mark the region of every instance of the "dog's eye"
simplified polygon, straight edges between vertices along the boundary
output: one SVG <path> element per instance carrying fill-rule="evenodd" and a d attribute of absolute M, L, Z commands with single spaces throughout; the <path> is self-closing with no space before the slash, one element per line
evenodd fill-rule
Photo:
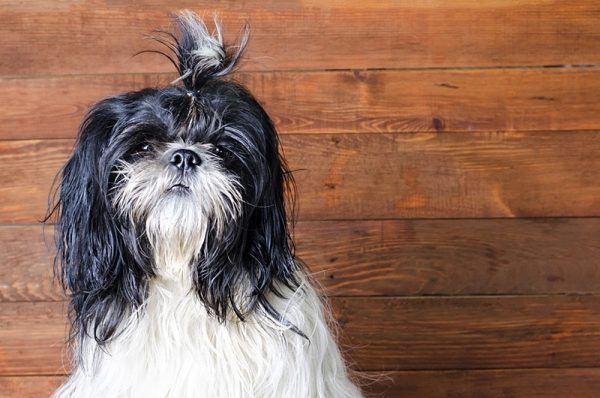
<path fill-rule="evenodd" d="M 225 151 L 222 147 L 218 146 L 214 146 L 212 151 L 213 151 L 214 154 L 220 157 L 224 157 L 225 155 Z"/>
<path fill-rule="evenodd" d="M 143 152 L 151 152 L 154 148 L 151 144 L 147 143 L 144 144 L 140 146 L 140 151 Z"/>

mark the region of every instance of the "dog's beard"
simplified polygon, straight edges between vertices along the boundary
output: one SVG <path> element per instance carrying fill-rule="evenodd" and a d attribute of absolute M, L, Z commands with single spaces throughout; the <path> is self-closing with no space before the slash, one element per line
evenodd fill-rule
<path fill-rule="evenodd" d="M 137 238 L 147 241 L 159 276 L 166 279 L 178 279 L 191 282 L 189 264 L 195 259 L 206 254 L 205 249 L 207 240 L 223 238 L 225 230 L 235 224 L 241 209 L 241 187 L 237 178 L 223 169 L 214 156 L 205 151 L 201 153 L 202 163 L 197 170 L 191 173 L 183 174 L 157 159 L 143 159 L 130 163 L 121 161 L 113 191 L 113 203 L 119 214 L 127 220 Z"/>

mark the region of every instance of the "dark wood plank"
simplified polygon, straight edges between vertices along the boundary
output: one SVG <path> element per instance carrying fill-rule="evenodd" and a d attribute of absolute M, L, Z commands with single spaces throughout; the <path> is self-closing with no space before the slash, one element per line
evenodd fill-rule
<path fill-rule="evenodd" d="M 600 387 L 600 369 L 589 368 L 587 369 L 532 369 L 465 371 L 413 371 L 367 372 L 363 373 L 368 379 L 362 381 L 362 387 L 367 397 L 388 398 L 505 398 L 562 398 L 566 397 L 595 398 Z M 49 396 L 62 380 L 64 376 L 9 376 L 0 378 L 0 389 L 3 393 L 3 398 L 36 398 Z"/>
<path fill-rule="evenodd" d="M 475 220 L 398 220 L 376 221 L 300 222 L 296 230 L 297 253 L 306 262 L 328 294 L 335 296 L 367 296 L 525 294 L 599 293 L 600 219 L 479 219 Z"/>
<path fill-rule="evenodd" d="M 264 104 L 281 133 L 337 133 L 441 131 L 551 130 L 580 130 L 600 128 L 600 118 L 597 108 L 600 98 L 600 68 L 578 68 L 573 69 L 466 70 L 460 71 L 402 71 L 274 72 L 237 74 L 236 79 L 246 84 Z M 175 79 L 175 75 L 146 74 L 134 75 L 118 75 L 55 77 L 28 79 L 0 79 L 0 103 L 5 104 L 0 111 L 0 139 L 73 138 L 87 107 L 101 98 L 130 90 L 163 86 Z"/>
<path fill-rule="evenodd" d="M 424 220 L 353 221 L 301 222 L 296 226 L 295 238 L 298 256 L 306 263 L 325 292 L 332 296 L 392 296 L 423 295 L 600 293 L 598 260 L 600 256 L 600 219 L 581 218 L 577 219 L 536 219 Z M 58 286 L 51 277 L 53 237 L 51 227 L 47 228 L 44 240 L 41 227 L 35 226 L 0 227 L 0 301 L 48 301 L 64 299 Z"/>
<path fill-rule="evenodd" d="M 300 216 L 307 220 L 336 219 L 527 217 L 562 216 L 594 216 L 600 212 L 600 187 L 594 170 L 600 170 L 600 158 L 596 155 L 600 149 L 600 132 L 554 133 L 525 134 L 496 132 L 492 133 L 420 134 L 395 134 L 311 135 L 310 138 L 299 135 L 288 135 L 283 138 L 285 152 L 298 183 L 300 202 Z"/>
<path fill-rule="evenodd" d="M 571 2 L 532 0 L 490 1 L 474 3 L 469 1 L 449 2 L 438 0 L 432 2 L 392 1 L 365 2 L 356 0 L 328 2 L 311 1 L 303 3 L 253 0 L 244 3 L 244 7 L 228 2 L 179 0 L 166 3 L 149 0 L 141 2 L 88 0 L 77 2 L 60 2 L 53 6 L 37 1 L 32 4 L 12 2 L 2 8 L 0 18 L 4 22 L 0 28 L 3 44 L 0 48 L 0 75 L 138 72 L 152 72 L 170 70 L 170 64 L 156 56 L 131 57 L 137 52 L 154 46 L 142 37 L 154 29 L 169 26 L 168 12 L 187 7 L 210 16 L 214 10 L 221 14 L 229 33 L 235 33 L 245 19 L 249 19 L 254 27 L 253 36 L 248 53 L 248 69 L 281 69 L 392 68 L 519 65 L 600 64 L 600 27 L 597 23 L 599 4 L 592 0 L 582 0 Z"/>
<path fill-rule="evenodd" d="M 521 296 L 487 297 L 433 298 L 369 298 L 339 298 L 331 300 L 342 330 L 342 344 L 346 349 L 346 356 L 362 370 L 467 369 L 585 367 L 598 367 L 600 363 L 596 347 L 600 346 L 600 299 L 596 296 Z"/>
<path fill-rule="evenodd" d="M 600 369 L 591 368 L 589 369 L 529 369 L 507 370 L 455 371 L 434 371 L 386 372 L 388 380 L 384 379 L 365 388 L 373 397 L 408 398 L 560 398 L 568 397 L 587 398 L 596 398 L 600 387 Z"/>
<path fill-rule="evenodd" d="M 600 167 L 600 131 L 589 132 L 554 132 L 531 134 L 494 132 L 490 133 L 359 134 L 315 135 L 286 135 L 282 137 L 284 149 L 297 181 L 299 190 L 300 218 L 306 220 L 407 218 L 450 218 L 600 216 L 600 187 L 596 174 Z M 72 140 L 0 141 L 0 180 L 5 183 L 0 189 L 0 223 L 33 223 L 44 215 L 51 182 L 73 146 Z"/>
<path fill-rule="evenodd" d="M 359 370 L 440 370 L 463 369 L 600 367 L 600 359 L 596 353 L 600 346 L 600 296 L 508 296 L 504 297 L 415 298 L 332 298 L 332 305 L 342 329 L 341 336 L 345 354 Z M 0 375 L 21 375 L 59 374 L 65 371 L 63 342 L 65 333 L 64 302 L 48 302 L 44 303 L 0 303 Z"/>

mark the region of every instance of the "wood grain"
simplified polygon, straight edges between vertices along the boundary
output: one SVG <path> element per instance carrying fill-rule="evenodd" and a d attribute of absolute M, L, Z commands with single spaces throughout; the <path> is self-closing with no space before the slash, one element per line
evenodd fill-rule
<path fill-rule="evenodd" d="M 600 167 L 600 159 L 597 155 L 600 145 L 600 132 L 522 134 L 524 133 L 497 133 L 409 134 L 384 135 L 380 134 L 328 135 L 309 136 L 289 135 L 283 138 L 285 152 L 298 183 L 300 202 L 300 216 L 305 220 L 338 219 L 439 218 L 524 217 L 566 216 L 596 216 L 600 211 L 600 187 L 596 174 Z"/>
<path fill-rule="evenodd" d="M 17 303 L 0 305 L 0 375 L 47 375 L 64 374 L 69 370 L 69 356 L 65 344 L 67 334 L 66 317 L 66 302 L 57 302 L 47 303 L 42 302 L 38 303 Z"/>
<path fill-rule="evenodd" d="M 589 398 L 596 398 L 600 387 L 600 369 L 529 369 L 507 370 L 432 371 L 386 372 L 388 380 L 382 380 L 366 388 L 374 396 L 400 398 L 562 398 L 566 397 Z"/>
<path fill-rule="evenodd" d="M 362 372 L 367 378 L 362 381 L 362 388 L 368 398 L 452 398 L 456 397 L 467 398 L 557 398 L 571 397 L 584 398 L 596 398 L 600 385 L 600 370 L 592 367 L 587 369 L 536 369 L 445 371 L 402 371 L 380 372 Z M 3 398 L 36 398 L 49 396 L 62 381 L 63 376 L 0 376 L 0 389 L 3 393 Z"/>
<path fill-rule="evenodd" d="M 411 220 L 313 222 L 300 222 L 296 230 L 297 253 L 306 262 L 328 294 L 336 296 L 478 295 L 483 294 L 534 294 L 599 293 L 600 219 L 537 219 Z"/>
<path fill-rule="evenodd" d="M 516 130 L 523 131 L 600 129 L 600 117 L 597 108 L 600 98 L 600 68 L 578 68 L 573 69 L 464 70 L 388 71 L 282 72 L 240 73 L 235 78 L 247 85 L 265 106 L 281 133 L 334 133 Z M 0 139 L 73 138 L 85 111 L 95 101 L 108 96 L 145 87 L 161 87 L 176 79 L 174 74 L 114 75 L 54 77 L 28 79 L 0 79 L 0 103 L 5 104 L 0 111 Z"/>
<path fill-rule="evenodd" d="M 62 376 L 6 376 L 4 377 L 0 377 L 0 390 L 3 398 L 32 398 L 49 397 L 60 384 L 63 378 Z"/>
<path fill-rule="evenodd" d="M 600 256 L 600 219 L 584 218 L 580 219 L 535 219 L 426 220 L 348 221 L 300 222 L 295 231 L 297 254 L 306 263 L 325 292 L 332 296 L 370 296 L 523 294 L 600 293 L 598 260 Z M 40 226 L 0 227 L 0 301 L 51 301 L 64 299 L 58 286 L 51 278 L 53 233 L 49 226 L 44 237 Z"/>
<path fill-rule="evenodd" d="M 600 187 L 596 174 L 600 167 L 600 131 L 589 132 L 554 132 L 530 134 L 493 132 L 489 133 L 358 134 L 286 135 L 282 137 L 284 151 L 298 183 L 300 214 L 302 220 L 417 218 L 543 217 L 600 216 Z M 73 140 L 0 141 L 0 180 L 5 183 L 0 188 L 0 223 L 34 223 L 44 216 L 51 182 L 73 146 Z"/>
<path fill-rule="evenodd" d="M 8 141 L 0 142 L 0 179 L 3 183 L 0 187 L 0 215 L 0 223 L 36 223 L 43 219 L 48 207 L 48 198 L 53 181 L 72 149 L 73 140 L 64 140 L 62 141 Z"/>
<path fill-rule="evenodd" d="M 415 68 L 428 67 L 600 64 L 600 27 L 597 23 L 599 4 L 592 0 L 568 2 L 536 0 L 522 0 L 474 2 L 466 0 L 451 2 L 439 0 L 425 2 L 397 1 L 366 2 L 355 0 L 324 2 L 317 1 L 289 2 L 252 0 L 244 3 L 182 0 L 167 3 L 150 0 L 141 2 L 88 0 L 84 1 L 63 1 L 53 6 L 36 1 L 32 3 L 10 2 L 0 10 L 2 45 L 0 49 L 0 75 L 145 72 L 170 71 L 171 67 L 166 60 L 150 55 L 131 57 L 137 52 L 158 47 L 142 38 L 154 29 L 169 27 L 168 12 L 187 7 L 210 16 L 214 10 L 221 15 L 231 39 L 245 20 L 249 18 L 254 28 L 248 54 L 248 69 L 272 70 L 277 69 Z"/>
<path fill-rule="evenodd" d="M 377 298 L 368 299 L 354 298 L 339 298 L 332 301 L 335 313 L 343 331 L 342 346 L 346 347 L 346 356 L 362 370 L 466 369 L 584 367 L 598 367 L 600 362 L 595 349 L 600 343 L 600 299 L 596 296 L 518 296 L 512 297 L 414 298 L 405 299 Z"/>
<path fill-rule="evenodd" d="M 332 306 L 342 329 L 342 345 L 348 359 L 360 370 L 440 370 L 463 369 L 597 367 L 600 361 L 596 353 L 600 344 L 600 298 L 596 296 L 514 296 L 507 297 L 409 298 L 332 298 Z M 54 375 L 67 371 L 63 346 L 65 332 L 64 303 L 60 302 L 42 303 L 0 303 L 0 375 Z"/>
<path fill-rule="evenodd" d="M 54 247 L 52 227 L 45 229 L 39 226 L 19 227 L 5 227 L 0 228 L 0 279 L 0 301 L 37 301 L 60 300 L 64 299 L 58 284 L 53 279 L 52 274 Z"/>

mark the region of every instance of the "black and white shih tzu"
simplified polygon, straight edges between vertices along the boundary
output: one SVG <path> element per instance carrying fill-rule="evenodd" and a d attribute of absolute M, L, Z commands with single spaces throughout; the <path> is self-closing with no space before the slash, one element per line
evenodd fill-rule
<path fill-rule="evenodd" d="M 54 397 L 213 397 L 361 397 L 359 389 L 353 384 L 328 325 L 328 314 L 306 272 L 293 255 L 284 196 L 291 177 L 280 154 L 277 133 L 265 110 L 244 87 L 224 77 L 233 70 L 247 42 L 248 28 L 237 45 L 225 46 L 218 22 L 212 35 L 197 15 L 185 11 L 176 16 L 177 34 L 163 33 L 158 39 L 170 49 L 180 77 L 169 87 L 149 88 L 104 99 L 91 108 L 81 126 L 75 150 L 63 168 L 56 204 L 57 272 L 70 297 L 73 352 L 73 372 Z"/>

